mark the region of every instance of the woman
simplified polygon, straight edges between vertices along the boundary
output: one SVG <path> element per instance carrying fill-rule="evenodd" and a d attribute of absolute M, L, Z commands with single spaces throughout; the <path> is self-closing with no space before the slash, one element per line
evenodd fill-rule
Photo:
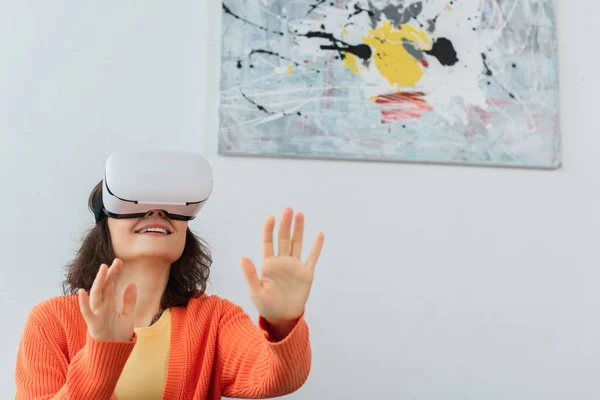
<path fill-rule="evenodd" d="M 204 294 L 211 260 L 207 247 L 189 230 L 187 221 L 172 220 L 161 210 L 150 211 L 142 218 L 115 219 L 104 217 L 88 232 L 74 260 L 69 264 L 65 284 L 65 295 L 52 298 L 35 306 L 28 317 L 19 348 L 15 374 L 17 399 L 107 399 L 130 400 L 175 399 L 266 398 L 289 394 L 302 386 L 309 374 L 311 359 L 308 328 L 303 315 L 313 279 L 314 269 L 324 241 L 324 234 L 319 234 L 305 264 L 301 260 L 304 217 L 285 208 L 281 219 L 276 254 L 273 241 L 274 217 L 266 218 L 263 230 L 263 258 L 260 278 L 252 261 L 243 257 L 241 264 L 251 298 L 259 313 L 258 328 L 240 307 L 216 296 Z M 89 208 L 94 212 L 94 201 L 102 189 L 100 182 L 89 196 Z"/>

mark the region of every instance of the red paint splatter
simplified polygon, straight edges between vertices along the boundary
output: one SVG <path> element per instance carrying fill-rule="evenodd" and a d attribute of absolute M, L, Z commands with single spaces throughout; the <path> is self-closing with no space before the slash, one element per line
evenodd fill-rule
<path fill-rule="evenodd" d="M 424 98 L 424 93 L 420 92 L 399 92 L 397 93 L 391 93 L 377 96 L 373 101 L 383 106 L 381 111 L 382 117 L 382 123 L 397 121 L 402 121 L 421 117 L 425 113 L 433 110 L 426 102 Z"/>
<path fill-rule="evenodd" d="M 427 68 L 429 65 L 427 61 L 428 60 L 422 59 L 421 62 L 422 65 Z"/>

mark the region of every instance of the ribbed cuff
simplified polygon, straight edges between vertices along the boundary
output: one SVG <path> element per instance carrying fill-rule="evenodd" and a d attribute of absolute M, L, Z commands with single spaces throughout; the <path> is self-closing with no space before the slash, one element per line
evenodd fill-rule
<path fill-rule="evenodd" d="M 86 339 L 86 352 L 85 357 L 91 365 L 97 368 L 96 373 L 99 376 L 108 377 L 114 374 L 116 369 L 119 369 L 117 377 L 120 376 L 122 370 L 137 341 L 137 335 L 135 332 L 130 342 L 116 342 L 100 341 L 91 337 L 88 332 Z"/>
<path fill-rule="evenodd" d="M 270 367 L 273 381 L 278 382 L 279 389 L 276 393 L 286 394 L 300 387 L 306 380 L 310 372 L 312 358 L 308 326 L 304 318 L 304 312 L 299 318 L 289 334 L 284 339 L 277 341 L 270 340 L 269 323 L 263 318 L 259 317 L 258 325 L 265 335 L 269 349 L 274 357 L 270 361 Z"/>
<path fill-rule="evenodd" d="M 259 316 L 258 321 L 258 326 L 263 333 L 265 338 L 273 345 L 277 346 L 278 345 L 282 346 L 288 344 L 287 342 L 306 341 L 308 340 L 308 327 L 304 318 L 304 311 L 297 320 L 295 324 L 289 333 L 285 337 L 280 340 L 275 340 L 274 338 L 275 336 L 269 323 L 263 316 Z"/>
<path fill-rule="evenodd" d="M 83 350 L 82 358 L 79 360 L 84 368 L 78 369 L 79 373 L 73 379 L 82 386 L 87 387 L 87 392 L 92 388 L 91 393 L 101 393 L 104 395 L 108 395 L 112 394 L 124 367 L 134 347 L 137 340 L 137 335 L 135 334 L 130 342 L 109 342 L 96 340 L 90 336 L 88 331 L 86 338 L 86 344 Z"/>

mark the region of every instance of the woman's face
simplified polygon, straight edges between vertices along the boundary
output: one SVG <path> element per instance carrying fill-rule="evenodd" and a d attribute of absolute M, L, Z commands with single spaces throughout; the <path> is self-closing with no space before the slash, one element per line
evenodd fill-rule
<path fill-rule="evenodd" d="M 184 251 L 188 222 L 168 219 L 165 213 L 159 210 L 149 211 L 143 218 L 134 218 L 118 219 L 108 218 L 108 224 L 114 255 L 125 262 L 143 259 L 150 259 L 172 263 L 179 259 Z"/>

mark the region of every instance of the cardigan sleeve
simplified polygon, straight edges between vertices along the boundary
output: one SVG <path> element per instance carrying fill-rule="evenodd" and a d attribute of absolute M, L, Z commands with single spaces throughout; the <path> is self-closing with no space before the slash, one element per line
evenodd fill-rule
<path fill-rule="evenodd" d="M 309 331 L 303 314 L 298 320 L 290 333 L 283 339 L 276 341 L 270 333 L 268 323 L 260 316 L 257 327 L 242 308 L 223 299 L 223 312 L 219 327 L 217 343 L 217 360 L 218 368 L 221 373 L 221 388 L 223 396 L 233 398 L 268 398 L 287 395 L 299 389 L 308 379 L 311 366 L 311 351 L 309 339 Z"/>
<path fill-rule="evenodd" d="M 135 334 L 131 342 L 106 342 L 94 340 L 88 332 L 85 346 L 69 361 L 66 351 L 61 350 L 67 344 L 61 339 L 61 334 L 56 325 L 48 316 L 34 310 L 28 317 L 18 350 L 15 373 L 16 391 L 16 400 L 50 400 L 111 399 L 116 384 L 137 339 Z"/>

